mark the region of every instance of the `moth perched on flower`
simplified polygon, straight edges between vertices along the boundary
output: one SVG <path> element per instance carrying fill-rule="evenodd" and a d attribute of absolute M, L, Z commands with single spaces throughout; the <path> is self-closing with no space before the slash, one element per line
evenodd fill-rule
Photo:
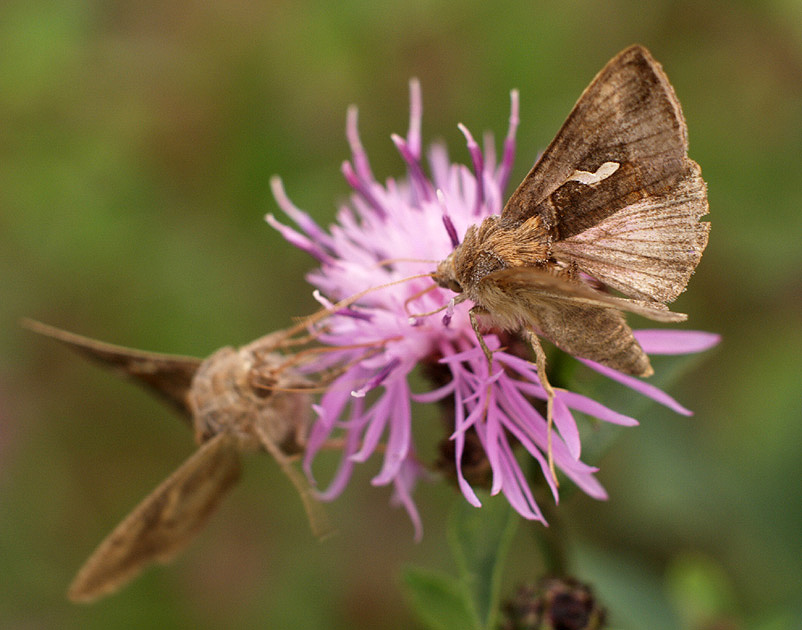
<path fill-rule="evenodd" d="M 477 314 L 503 330 L 525 334 L 536 352 L 539 378 L 549 394 L 549 425 L 554 394 L 546 378 L 545 355 L 536 336 L 542 335 L 564 351 L 634 376 L 650 376 L 654 370 L 620 311 L 628 311 L 660 322 L 683 322 L 688 316 L 668 311 L 664 303 L 675 299 L 685 288 L 706 247 L 710 224 L 698 220 L 708 212 L 706 188 L 698 165 L 687 157 L 687 129 L 677 98 L 661 67 L 642 46 L 631 46 L 612 59 L 585 90 L 557 136 L 507 202 L 500 216 L 491 216 L 469 228 L 464 238 L 438 267 L 435 276 L 437 283 L 460 294 L 456 301 L 472 300 L 471 322 L 481 341 Z M 602 289 L 610 287 L 630 298 L 616 298 Z"/>
<path fill-rule="evenodd" d="M 296 361 L 280 353 L 280 348 L 291 336 L 292 330 L 273 333 L 240 348 L 223 347 L 205 360 L 139 351 L 97 341 L 31 320 L 24 320 L 24 325 L 36 332 L 57 339 L 81 354 L 143 385 L 178 411 L 194 429 L 199 449 L 137 506 L 101 543 L 77 574 L 67 593 L 72 601 L 90 602 L 118 590 L 152 562 L 168 562 L 196 536 L 240 474 L 240 452 L 264 450 L 273 456 L 299 491 L 315 535 L 322 536 L 327 528 L 325 516 L 301 473 L 292 467 L 289 456 L 302 451 L 311 412 L 310 381 L 300 372 Z"/>
<path fill-rule="evenodd" d="M 296 223 L 296 230 L 268 215 L 267 219 L 287 240 L 315 257 L 321 266 L 308 277 L 332 312 L 318 339 L 332 348 L 326 360 L 350 366 L 322 396 L 304 460 L 309 474 L 316 454 L 333 434 L 344 433 L 345 449 L 338 472 L 322 497 L 330 500 L 343 492 L 355 464 L 367 460 L 381 445 L 385 459 L 374 485 L 392 484 L 420 534 L 420 519 L 410 493 L 424 470 L 416 455 L 411 426 L 412 403 L 440 402 L 451 416 L 447 434 L 453 445 L 453 463 L 459 487 L 470 504 L 481 505 L 466 476 L 466 447 L 478 441 L 490 469 L 491 493 L 502 492 L 522 517 L 544 520 L 513 449 L 519 444 L 537 461 L 557 499 L 556 468 L 594 498 L 607 496 L 594 476 L 596 469 L 580 461 L 581 445 L 572 409 L 617 424 L 632 425 L 637 422 L 577 393 L 551 387 L 545 373 L 545 356 L 536 337 L 542 335 L 600 372 L 683 413 L 690 413 L 665 394 L 634 377 L 650 374 L 649 353 L 696 353 L 717 343 L 717 335 L 688 331 L 630 331 L 620 311 L 633 311 L 665 322 L 684 319 L 663 306 L 683 289 L 706 244 L 708 225 L 697 221 L 707 210 L 705 187 L 696 165 L 688 159 L 685 125 L 674 93 L 660 68 L 645 49 L 633 46 L 611 61 L 581 97 L 560 133 L 504 207 L 503 194 L 513 164 L 519 100 L 513 91 L 510 124 L 501 161 L 498 165 L 491 137 L 482 151 L 463 125 L 474 170 L 450 163 L 444 147 L 435 144 L 429 152 L 430 177 L 422 162 L 420 91 L 413 81 L 409 134 L 392 138 L 408 168 L 408 178 L 377 183 L 357 133 L 355 108 L 348 113 L 347 135 L 354 157 L 342 169 L 354 193 L 328 232 L 289 201 L 278 178 L 272 181 L 279 207 Z M 438 367 L 433 390 L 413 394 L 408 377 L 418 365 Z M 537 354 L 535 366 L 510 334 L 528 337 Z M 330 304 L 353 295 L 360 296 L 348 309 Z M 361 354 L 371 343 L 382 350 L 364 359 Z M 611 296 L 607 287 L 622 292 L 627 298 Z M 430 315 L 449 306 L 445 318 Z M 431 259 L 443 261 L 432 274 Z M 547 401 L 545 415 L 535 400 Z M 477 316 L 491 327 L 482 331 Z"/>

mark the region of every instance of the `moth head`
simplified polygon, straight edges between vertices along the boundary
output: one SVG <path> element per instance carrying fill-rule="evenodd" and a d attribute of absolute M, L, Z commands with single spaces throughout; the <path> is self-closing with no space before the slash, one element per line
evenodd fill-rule
<path fill-rule="evenodd" d="M 436 271 L 433 277 L 438 286 L 452 291 L 456 293 L 462 293 L 463 289 L 457 278 L 455 264 L 455 252 L 452 252 L 448 257 L 439 263 Z"/>

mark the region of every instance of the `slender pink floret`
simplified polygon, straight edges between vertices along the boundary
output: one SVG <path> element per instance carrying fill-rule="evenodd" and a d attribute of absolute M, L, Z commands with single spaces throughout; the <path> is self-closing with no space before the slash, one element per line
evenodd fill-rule
<path fill-rule="evenodd" d="M 413 405 L 449 402 L 454 411 L 452 432 L 458 484 L 467 501 L 478 508 L 480 501 L 463 473 L 463 457 L 468 430 L 475 430 L 492 470 L 491 493 L 501 492 L 524 518 L 545 521 L 514 453 L 518 443 L 537 461 L 556 501 L 559 494 L 547 464 L 547 423 L 532 401 L 547 399 L 534 364 L 502 348 L 494 335 L 486 336 L 488 346 L 495 350 L 493 375 L 470 324 L 467 303 L 448 308 L 445 314 L 427 314 L 447 306 L 454 294 L 433 286 L 430 277 L 401 280 L 433 271 L 436 263 L 448 256 L 469 226 L 501 211 L 515 153 L 515 134 L 518 124 L 518 93 L 511 93 L 511 113 L 501 161 L 498 165 L 492 137 L 485 137 L 484 152 L 464 125 L 458 126 L 466 138 L 473 169 L 450 162 L 444 145 L 431 146 L 426 165 L 422 160 L 421 122 L 422 110 L 419 83 L 411 81 L 411 122 L 406 138 L 391 136 L 408 170 L 407 177 L 377 182 L 357 133 L 357 110 L 349 108 L 346 133 L 353 157 L 341 169 L 354 194 L 338 211 L 337 222 L 326 231 L 289 201 L 278 177 L 271 182 L 278 205 L 297 227 L 286 227 L 269 214 L 266 220 L 292 244 L 311 254 L 321 265 L 307 277 L 325 307 L 371 288 L 399 282 L 364 294 L 357 302 L 326 319 L 318 340 L 331 347 L 314 366 L 315 370 L 338 366 L 345 369 L 328 388 L 315 409 L 318 416 L 310 434 L 304 463 L 309 475 L 314 457 L 332 436 L 342 438 L 343 454 L 339 469 L 321 498 L 334 499 L 345 489 L 354 466 L 380 451 L 384 464 L 371 483 L 394 486 L 395 498 L 409 513 L 419 538 L 422 524 L 412 498 L 413 487 L 426 472 L 416 458 L 412 429 Z M 605 499 L 606 493 L 594 475 L 597 469 L 582 462 L 579 433 L 572 411 L 577 411 L 611 423 L 632 427 L 638 422 L 582 395 L 558 389 L 554 406 L 553 454 L 556 467 L 592 498 Z M 660 330 L 635 333 L 646 352 L 673 354 L 703 351 L 718 342 L 717 334 Z M 585 360 L 590 367 L 681 413 L 691 413 L 654 386 Z M 412 392 L 409 376 L 419 364 L 437 365 L 448 374 L 444 385 L 430 391 Z"/>

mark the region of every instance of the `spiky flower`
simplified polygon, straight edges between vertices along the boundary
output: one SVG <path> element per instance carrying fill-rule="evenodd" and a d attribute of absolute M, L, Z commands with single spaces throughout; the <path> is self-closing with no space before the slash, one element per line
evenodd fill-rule
<path fill-rule="evenodd" d="M 413 405 L 437 402 L 449 411 L 456 479 L 465 498 L 474 506 L 481 506 L 466 473 L 466 448 L 478 442 L 486 457 L 492 494 L 501 492 L 524 518 L 545 521 L 515 454 L 519 444 L 538 463 L 556 501 L 559 491 L 547 464 L 547 423 L 539 403 L 547 398 L 534 365 L 526 357 L 523 347 L 512 338 L 489 335 L 484 339 L 494 352 L 493 374 L 468 319 L 469 304 L 461 304 L 443 315 L 430 314 L 445 307 L 454 295 L 433 285 L 430 275 L 437 261 L 445 258 L 468 227 L 501 210 L 515 152 L 515 134 L 518 123 L 518 94 L 512 91 L 509 126 L 501 159 L 497 160 L 492 137 L 486 136 L 484 151 L 462 125 L 473 167 L 451 163 L 444 145 L 436 144 L 428 150 L 428 170 L 423 163 L 420 129 L 422 108 L 418 82 L 411 82 L 411 118 L 407 137 L 391 136 L 408 169 L 406 177 L 377 182 L 357 133 L 357 109 L 349 109 L 346 132 L 353 156 L 341 169 L 354 194 L 339 210 L 336 223 L 325 231 L 290 201 L 277 177 L 271 183 L 279 206 L 297 227 L 291 229 L 268 214 L 267 221 L 291 243 L 318 259 L 320 267 L 307 276 L 321 302 L 335 311 L 320 330 L 319 341 L 331 347 L 316 364 L 316 370 L 337 365 L 341 370 L 316 407 L 318 417 L 309 436 L 305 464 L 310 477 L 312 460 L 332 437 L 341 438 L 344 445 L 340 467 L 321 498 L 334 499 L 346 488 L 354 466 L 381 451 L 384 465 L 371 482 L 378 486 L 393 484 L 396 500 L 405 505 L 419 538 L 422 524 L 412 497 L 412 489 L 425 470 L 416 457 L 412 426 Z M 638 422 L 580 394 L 558 388 L 554 406 L 553 458 L 557 468 L 587 494 L 601 500 L 607 495 L 594 475 L 597 469 L 580 461 L 580 437 L 572 410 L 615 424 L 631 426 Z M 717 343 L 718 337 L 709 333 L 649 330 L 635 333 L 646 353 L 685 353 L 701 351 Z M 654 386 L 585 360 L 591 368 L 685 415 L 690 412 Z M 435 385 L 429 391 L 414 391 L 409 378 L 417 366 L 425 366 Z M 345 308 L 335 302 L 356 295 Z"/>

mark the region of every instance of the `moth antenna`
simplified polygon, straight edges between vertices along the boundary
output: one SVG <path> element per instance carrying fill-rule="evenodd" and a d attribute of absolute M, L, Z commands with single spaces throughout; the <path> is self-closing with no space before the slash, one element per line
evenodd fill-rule
<path fill-rule="evenodd" d="M 367 342 L 360 344 L 333 346 L 327 346 L 307 349 L 290 356 L 282 365 L 282 368 L 295 366 L 303 363 L 306 356 L 355 349 L 366 349 L 366 352 L 362 354 L 356 359 L 339 368 L 334 373 L 343 373 L 356 364 L 379 353 L 388 343 L 395 341 L 399 341 L 404 338 L 399 335 L 376 341 L 377 342 Z"/>
<path fill-rule="evenodd" d="M 255 389 L 262 391 L 289 393 L 314 394 L 326 392 L 326 386 L 311 386 L 281 387 L 268 383 L 259 381 L 258 377 L 255 377 L 250 380 L 250 386 Z"/>
<path fill-rule="evenodd" d="M 376 268 L 386 266 L 400 262 L 417 263 L 434 264 L 438 264 L 440 261 L 433 260 L 410 258 L 391 258 L 382 260 L 377 262 L 372 265 L 372 268 Z"/>
<path fill-rule="evenodd" d="M 312 348 L 287 356 L 278 372 L 302 364 L 306 356 L 353 349 L 365 349 L 366 351 L 350 361 L 333 369 L 328 370 L 323 377 L 308 385 L 293 387 L 279 387 L 275 385 L 275 378 L 267 376 L 260 381 L 261 373 L 252 373 L 250 380 L 251 386 L 257 389 L 268 391 L 315 394 L 324 393 L 330 388 L 332 382 L 339 376 L 346 373 L 353 366 L 380 353 L 387 343 L 403 340 L 403 336 L 394 336 L 375 342 L 369 342 L 358 344 L 335 346 L 328 346 Z"/>
<path fill-rule="evenodd" d="M 291 338 L 281 341 L 278 345 L 283 348 L 290 348 L 296 346 L 300 346 L 305 345 L 314 341 L 318 338 L 320 333 L 318 331 L 314 331 L 304 336 Z"/>
<path fill-rule="evenodd" d="M 426 278 L 434 278 L 434 272 L 418 274 L 387 283 L 366 289 L 337 302 L 328 307 L 322 309 L 310 316 L 300 319 L 296 325 L 284 331 L 289 337 L 305 330 L 310 326 L 327 318 L 339 311 L 353 304 L 363 297 L 373 292 L 401 284 L 415 279 Z"/>
<path fill-rule="evenodd" d="M 428 293 L 438 286 L 434 284 L 420 291 L 406 299 L 404 303 L 404 309 L 407 314 L 411 316 L 409 312 L 408 307 L 411 302 Z"/>

